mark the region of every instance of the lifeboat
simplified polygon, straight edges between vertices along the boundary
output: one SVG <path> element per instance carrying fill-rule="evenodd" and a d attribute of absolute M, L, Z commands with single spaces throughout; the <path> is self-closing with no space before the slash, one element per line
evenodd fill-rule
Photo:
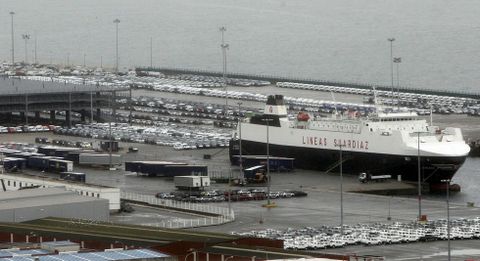
<path fill-rule="evenodd" d="M 297 116 L 297 120 L 300 121 L 308 121 L 310 118 L 309 114 L 304 112 L 299 112 Z"/>

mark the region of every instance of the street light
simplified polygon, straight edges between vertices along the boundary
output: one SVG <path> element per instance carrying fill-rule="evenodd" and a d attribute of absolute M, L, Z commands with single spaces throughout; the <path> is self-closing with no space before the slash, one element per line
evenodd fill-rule
<path fill-rule="evenodd" d="M 392 105 L 393 103 L 393 90 L 394 86 L 393 73 L 393 43 L 395 40 L 395 38 L 389 38 L 387 39 L 390 43 L 390 58 L 391 76 L 391 85 Z"/>
<path fill-rule="evenodd" d="M 418 189 L 418 220 L 420 221 L 422 217 L 421 203 L 422 191 L 421 169 L 421 164 L 420 145 L 420 134 L 429 133 L 425 131 L 416 131 L 418 132 L 413 132 L 417 134 L 417 164 L 418 168 L 417 172 L 418 178 L 418 185 L 417 183 Z"/>
<path fill-rule="evenodd" d="M 150 67 L 153 68 L 153 39 L 154 38 L 150 37 Z"/>
<path fill-rule="evenodd" d="M 340 224 L 340 234 L 343 235 L 343 193 L 343 155 L 342 146 L 344 146 L 340 143 L 338 144 L 339 150 L 339 154 L 340 166 L 339 164 L 340 170 Z"/>
<path fill-rule="evenodd" d="M 243 172 L 243 167 L 242 150 L 242 144 L 241 127 L 241 123 L 242 121 L 240 113 L 242 102 L 238 102 L 238 120 L 239 138 L 239 160 L 240 176 L 243 180 L 244 177 Z"/>
<path fill-rule="evenodd" d="M 11 49 L 12 67 L 16 66 L 15 65 L 14 56 L 14 18 L 15 12 L 11 11 L 9 14 L 11 15 Z"/>
<path fill-rule="evenodd" d="M 269 122 L 273 121 L 274 120 L 271 118 L 266 118 L 261 120 L 266 123 L 266 143 L 267 165 L 267 204 L 263 206 L 269 208 L 269 207 L 273 207 L 274 204 L 271 203 L 270 198 L 270 187 L 271 183 L 270 174 L 270 164 L 269 139 Z"/>
<path fill-rule="evenodd" d="M 30 35 L 28 34 L 22 34 L 22 38 L 25 42 L 25 61 L 23 62 L 28 63 L 28 55 L 27 46 L 27 42 L 30 38 Z"/>
<path fill-rule="evenodd" d="M 35 31 L 34 48 L 34 64 L 37 64 L 37 31 Z"/>
<path fill-rule="evenodd" d="M 118 73 L 119 60 L 118 53 L 118 25 L 120 22 L 120 20 L 118 18 L 114 20 L 113 23 L 115 23 L 116 29 L 116 57 L 115 72 Z"/>
<path fill-rule="evenodd" d="M 227 61 L 226 52 L 229 47 L 229 44 L 226 44 L 224 40 L 224 34 L 226 30 L 226 28 L 227 27 L 223 26 L 219 28 L 219 29 L 221 33 L 221 38 L 222 42 L 221 44 L 223 60 L 223 76 L 222 74 L 223 79 L 225 95 L 225 103 L 227 113 L 228 111 L 228 101 L 227 82 L 226 75 L 227 65 Z"/>
<path fill-rule="evenodd" d="M 396 65 L 396 70 L 397 86 L 397 103 L 398 109 L 400 106 L 400 101 L 399 84 L 399 64 L 402 62 L 401 57 L 396 57 L 394 58 L 393 59 L 393 63 L 397 64 Z"/>
<path fill-rule="evenodd" d="M 86 65 L 86 55 L 84 52 L 83 57 L 83 66 L 85 69 Z"/>
<path fill-rule="evenodd" d="M 449 196 L 450 184 L 451 180 L 449 179 L 445 179 L 440 181 L 446 183 L 446 195 L 447 213 L 447 231 L 448 257 L 448 261 L 452 260 L 451 259 L 451 253 L 450 234 L 450 220 L 449 201 Z"/>

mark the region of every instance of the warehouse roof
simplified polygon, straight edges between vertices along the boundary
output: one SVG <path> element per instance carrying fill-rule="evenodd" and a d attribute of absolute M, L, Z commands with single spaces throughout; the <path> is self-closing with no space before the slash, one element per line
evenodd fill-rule
<path fill-rule="evenodd" d="M 33 207 L 50 206 L 55 205 L 77 203 L 81 202 L 102 201 L 106 201 L 108 200 L 92 197 L 81 196 L 73 192 L 67 191 L 63 188 L 38 188 L 34 189 L 28 189 L 13 191 L 0 192 L 0 210 L 11 209 L 15 209 Z"/>

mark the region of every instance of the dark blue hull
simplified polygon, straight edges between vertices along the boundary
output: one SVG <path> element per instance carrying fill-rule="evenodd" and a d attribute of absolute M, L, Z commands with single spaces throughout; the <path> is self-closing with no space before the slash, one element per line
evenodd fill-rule
<path fill-rule="evenodd" d="M 343 151 L 343 165 L 342 163 L 343 172 L 357 175 L 362 172 L 367 172 L 374 175 L 379 174 L 389 174 L 393 177 L 401 175 L 403 180 L 418 181 L 418 158 L 405 156 Z M 294 163 L 296 168 L 335 172 L 339 172 L 339 150 L 316 149 L 300 147 L 295 147 L 275 145 L 270 144 L 270 155 L 280 157 L 288 157 L 295 158 Z M 423 182 L 431 184 L 439 183 L 443 179 L 451 179 L 464 162 L 467 156 L 462 157 L 421 157 L 421 178 Z M 266 144 L 250 141 L 242 140 L 242 155 L 259 155 L 266 154 Z M 232 155 L 239 155 L 239 141 L 231 139 L 230 144 L 230 156 L 233 163 Z"/>

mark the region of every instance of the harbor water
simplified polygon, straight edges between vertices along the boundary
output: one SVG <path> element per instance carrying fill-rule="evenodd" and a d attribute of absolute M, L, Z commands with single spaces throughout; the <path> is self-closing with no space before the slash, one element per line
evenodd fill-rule
<path fill-rule="evenodd" d="M 119 18 L 119 64 L 122 69 L 140 65 L 150 65 L 150 39 L 152 39 L 152 61 L 153 66 L 202 69 L 222 71 L 221 37 L 218 27 L 226 25 L 225 40 L 229 44 L 227 71 L 321 79 L 335 81 L 354 82 L 390 85 L 390 42 L 386 39 L 394 37 L 393 56 L 402 58 L 399 68 L 399 85 L 422 88 L 478 92 L 480 61 L 477 40 L 480 36 L 479 23 L 480 2 L 467 0 L 451 1 L 341 0 L 337 1 L 315 0 L 300 1 L 290 0 L 237 1 L 233 0 L 150 0 L 130 1 L 124 0 L 86 1 L 35 0 L 13 1 L 2 0 L 0 36 L 0 61 L 11 61 L 10 28 L 11 19 L 9 12 L 14 10 L 15 48 L 15 61 L 25 61 L 23 34 L 29 34 L 31 39 L 27 41 L 27 60 L 33 61 L 36 40 L 38 61 L 43 63 L 80 64 L 113 67 L 115 63 L 115 28 L 114 19 Z"/>

